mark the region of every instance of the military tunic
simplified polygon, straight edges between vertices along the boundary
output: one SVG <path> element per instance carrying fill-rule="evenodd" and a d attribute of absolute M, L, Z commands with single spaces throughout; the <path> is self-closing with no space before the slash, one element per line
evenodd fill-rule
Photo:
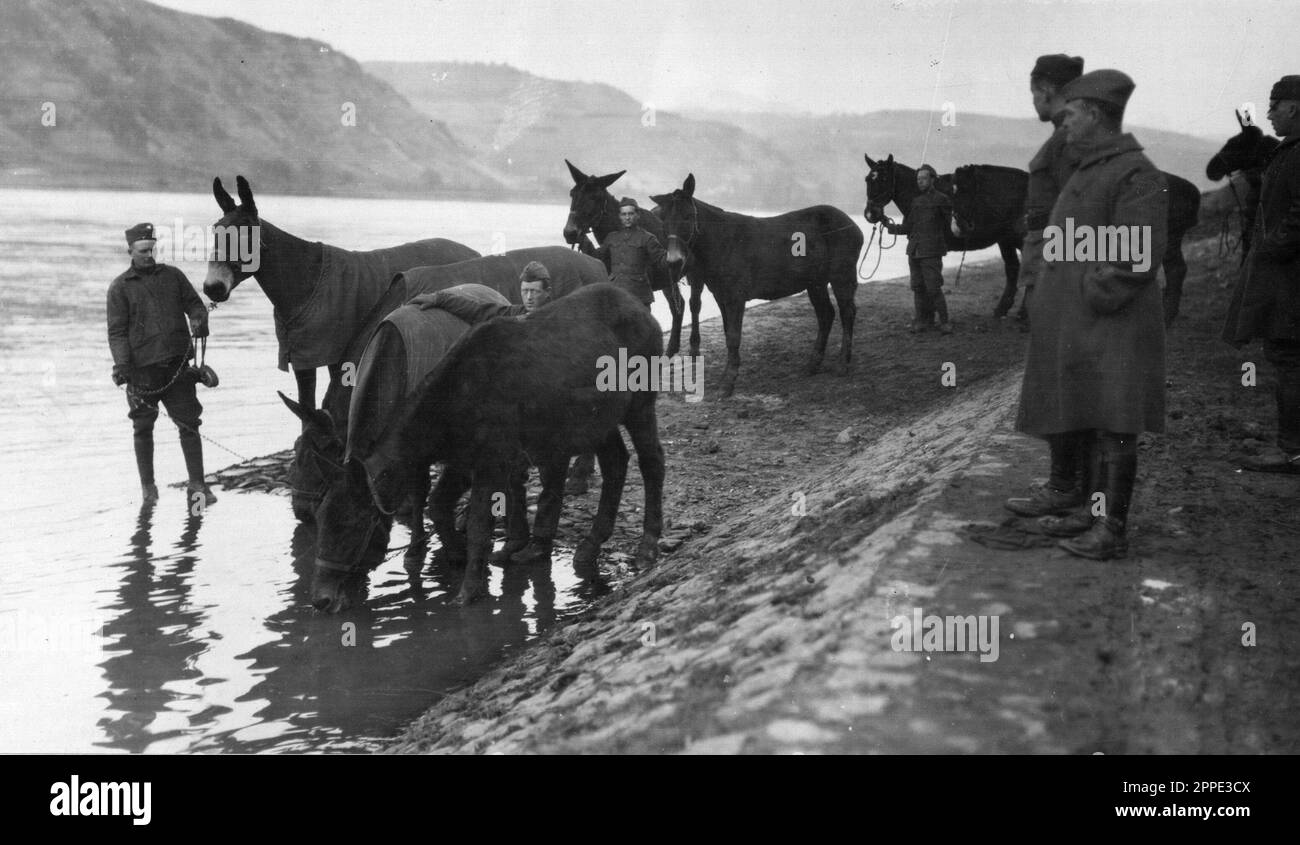
<path fill-rule="evenodd" d="M 611 233 L 593 254 L 609 266 L 610 281 L 631 293 L 648 306 L 653 302 L 653 286 L 650 280 L 651 267 L 667 267 L 666 252 L 656 237 L 638 225 Z"/>

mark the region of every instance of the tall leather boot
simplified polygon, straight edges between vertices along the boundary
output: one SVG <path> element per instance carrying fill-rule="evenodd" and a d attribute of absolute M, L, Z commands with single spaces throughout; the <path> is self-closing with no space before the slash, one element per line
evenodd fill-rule
<path fill-rule="evenodd" d="M 914 318 L 910 328 L 910 333 L 917 333 L 927 330 L 931 323 L 931 311 L 928 297 L 923 290 L 913 290 L 914 306 Z"/>
<path fill-rule="evenodd" d="M 947 305 L 945 296 L 941 288 L 930 294 L 931 304 L 937 316 L 940 331 L 946 334 L 951 333 L 952 329 L 949 317 Z"/>
<path fill-rule="evenodd" d="M 1095 517 L 1089 530 L 1076 538 L 1060 541 L 1059 546 L 1074 555 L 1096 560 L 1106 560 L 1123 557 L 1127 554 L 1126 523 L 1137 471 L 1137 435 L 1100 432 L 1097 445 L 1102 454 L 1103 491 L 1105 495 L 1105 514 Z"/>
<path fill-rule="evenodd" d="M 1102 468 L 1102 450 L 1098 447 L 1094 433 L 1090 431 L 1078 432 L 1076 460 L 1076 475 L 1083 500 L 1079 506 L 1064 516 L 1051 515 L 1038 518 L 1038 525 L 1045 535 L 1059 537 L 1075 537 L 1091 529 L 1093 519 L 1091 511 L 1093 493 L 1101 490 L 1104 483 Z"/>
<path fill-rule="evenodd" d="M 152 430 L 136 430 L 133 437 L 135 454 L 142 490 L 143 502 L 148 503 L 156 502 L 158 498 L 158 490 L 155 482 L 154 471 L 154 447 Z"/>
<path fill-rule="evenodd" d="M 1021 516 L 1032 517 L 1067 514 L 1086 499 L 1085 493 L 1078 487 L 1078 454 L 1082 444 L 1082 438 L 1079 432 L 1047 435 L 1050 453 L 1051 476 L 1045 486 L 1033 490 L 1029 496 L 1008 498 L 1004 504 L 1007 509 Z"/>
<path fill-rule="evenodd" d="M 186 465 L 188 478 L 187 491 L 190 495 L 191 505 L 194 501 L 192 494 L 200 492 L 203 496 L 205 506 L 215 503 L 217 499 L 206 483 L 203 462 L 201 438 L 197 431 L 181 428 L 179 438 Z"/>

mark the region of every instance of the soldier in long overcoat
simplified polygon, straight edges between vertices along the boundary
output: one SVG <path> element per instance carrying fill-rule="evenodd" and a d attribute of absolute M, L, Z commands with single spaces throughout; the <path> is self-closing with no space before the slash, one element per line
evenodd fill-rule
<path fill-rule="evenodd" d="M 1053 123 L 1054 131 L 1030 161 L 1024 220 L 1026 231 L 1018 280 L 1024 291 L 1020 317 L 1027 322 L 1028 304 L 1043 268 L 1043 233 L 1059 194 L 1077 167 L 1079 155 L 1068 143 L 1064 126 L 1065 102 L 1061 95 L 1062 88 L 1082 75 L 1084 63 L 1081 57 L 1054 54 L 1039 56 L 1030 74 L 1030 88 L 1033 106 L 1040 120 Z M 1028 517 L 1067 516 L 1065 520 L 1045 519 L 1044 531 L 1059 536 L 1074 536 L 1087 530 L 1091 524 L 1091 519 L 1069 517 L 1070 512 L 1078 508 L 1093 485 L 1087 474 L 1093 469 L 1090 460 L 1092 436 L 1090 430 L 1047 436 L 1050 458 L 1050 477 L 1047 484 L 1033 489 L 1028 495 L 1009 498 L 1004 505 L 1014 513 Z M 1004 316 L 1014 303 L 1015 289 L 996 306 L 995 317 Z"/>
<path fill-rule="evenodd" d="M 1271 90 L 1268 117 L 1277 135 L 1284 139 L 1265 166 L 1251 247 L 1232 298 L 1222 337 L 1238 348 L 1254 339 L 1263 339 L 1265 358 L 1276 368 L 1276 397 L 1278 421 L 1277 449 L 1243 462 L 1243 468 L 1258 471 L 1300 473 L 1300 75 L 1284 76 Z"/>
<path fill-rule="evenodd" d="M 1098 487 L 1085 504 L 1093 518 L 1087 532 L 1060 543 L 1070 553 L 1098 560 L 1125 555 L 1127 518 L 1137 467 L 1137 434 L 1165 431 L 1165 362 L 1162 299 L 1156 276 L 1166 240 L 1167 185 L 1132 134 L 1122 132 L 1123 110 L 1135 86 L 1128 76 L 1114 69 L 1086 73 L 1065 87 L 1067 140 L 1078 148 L 1081 159 L 1053 209 L 1044 240 L 1045 268 L 1030 304 L 1031 332 L 1016 429 L 1040 437 L 1092 430 L 1099 461 Z"/>

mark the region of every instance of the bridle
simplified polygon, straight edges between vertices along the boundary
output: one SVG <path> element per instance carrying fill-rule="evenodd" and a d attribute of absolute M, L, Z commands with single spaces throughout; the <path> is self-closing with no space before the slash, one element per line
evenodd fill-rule
<path fill-rule="evenodd" d="M 884 206 L 890 202 L 895 201 L 897 194 L 897 164 L 892 162 L 889 167 L 890 179 L 890 183 L 888 189 L 888 198 L 881 202 L 872 202 L 869 187 L 867 201 L 868 208 L 874 210 L 878 217 L 884 218 Z M 879 168 L 873 166 L 872 173 L 874 174 L 879 172 Z M 870 183 L 870 174 L 868 180 L 868 186 Z"/>
<path fill-rule="evenodd" d="M 684 241 L 688 251 L 690 251 L 695 241 L 701 233 L 698 205 L 693 196 L 690 200 L 692 207 L 693 214 L 691 222 L 690 230 L 686 238 L 680 238 L 676 233 L 667 235 L 667 240 L 671 243 L 674 241 Z"/>
<path fill-rule="evenodd" d="M 610 201 L 614 197 L 606 190 L 602 190 L 602 196 L 600 209 L 594 219 L 598 221 L 604 218 L 608 215 Z M 593 224 L 589 223 L 578 230 L 578 240 L 569 246 L 575 249 L 579 248 L 579 242 L 589 233 L 593 231 Z M 574 218 L 576 212 L 571 207 L 568 219 L 574 223 L 575 228 L 577 228 L 577 223 Z"/>

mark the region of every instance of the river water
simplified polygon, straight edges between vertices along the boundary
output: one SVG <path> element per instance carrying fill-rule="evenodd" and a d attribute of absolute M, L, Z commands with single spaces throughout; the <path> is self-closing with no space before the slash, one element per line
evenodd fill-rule
<path fill-rule="evenodd" d="M 458 585 L 455 573 L 431 570 L 409 578 L 399 555 L 372 572 L 366 604 L 337 618 L 318 615 L 306 605 L 315 540 L 313 527 L 297 524 L 285 495 L 217 490 L 220 500 L 199 517 L 189 514 L 183 490 L 165 486 L 186 478 L 175 426 L 163 415 L 155 428 L 155 462 L 162 499 L 142 509 L 123 392 L 111 384 L 104 298 L 109 281 L 128 266 L 122 230 L 145 219 L 161 226 L 209 226 L 219 214 L 210 194 L 0 190 L 0 324 L 0 427 L 6 448 L 0 500 L 0 752 L 130 752 L 369 750 L 449 691 L 472 681 L 508 652 L 585 607 L 605 586 L 577 581 L 568 561 L 558 555 L 550 571 L 492 569 L 491 598 L 464 610 L 448 604 Z M 460 241 L 483 253 L 559 242 L 566 207 L 541 205 L 257 196 L 265 219 L 292 233 L 347 248 L 368 249 L 436 235 Z M 222 378 L 218 389 L 199 388 L 208 471 L 289 447 L 299 428 L 274 391 L 295 395 L 292 375 L 277 371 L 270 304 L 250 279 L 212 314 L 209 360 Z M 885 254 L 877 280 L 907 272 L 901 248 Z M 180 255 L 174 262 L 200 289 L 206 268 L 202 261 Z M 405 529 L 395 525 L 391 546 L 406 543 Z M 666 306 L 659 300 L 655 316 L 669 326 Z M 704 317 L 718 313 L 706 294 Z"/>

